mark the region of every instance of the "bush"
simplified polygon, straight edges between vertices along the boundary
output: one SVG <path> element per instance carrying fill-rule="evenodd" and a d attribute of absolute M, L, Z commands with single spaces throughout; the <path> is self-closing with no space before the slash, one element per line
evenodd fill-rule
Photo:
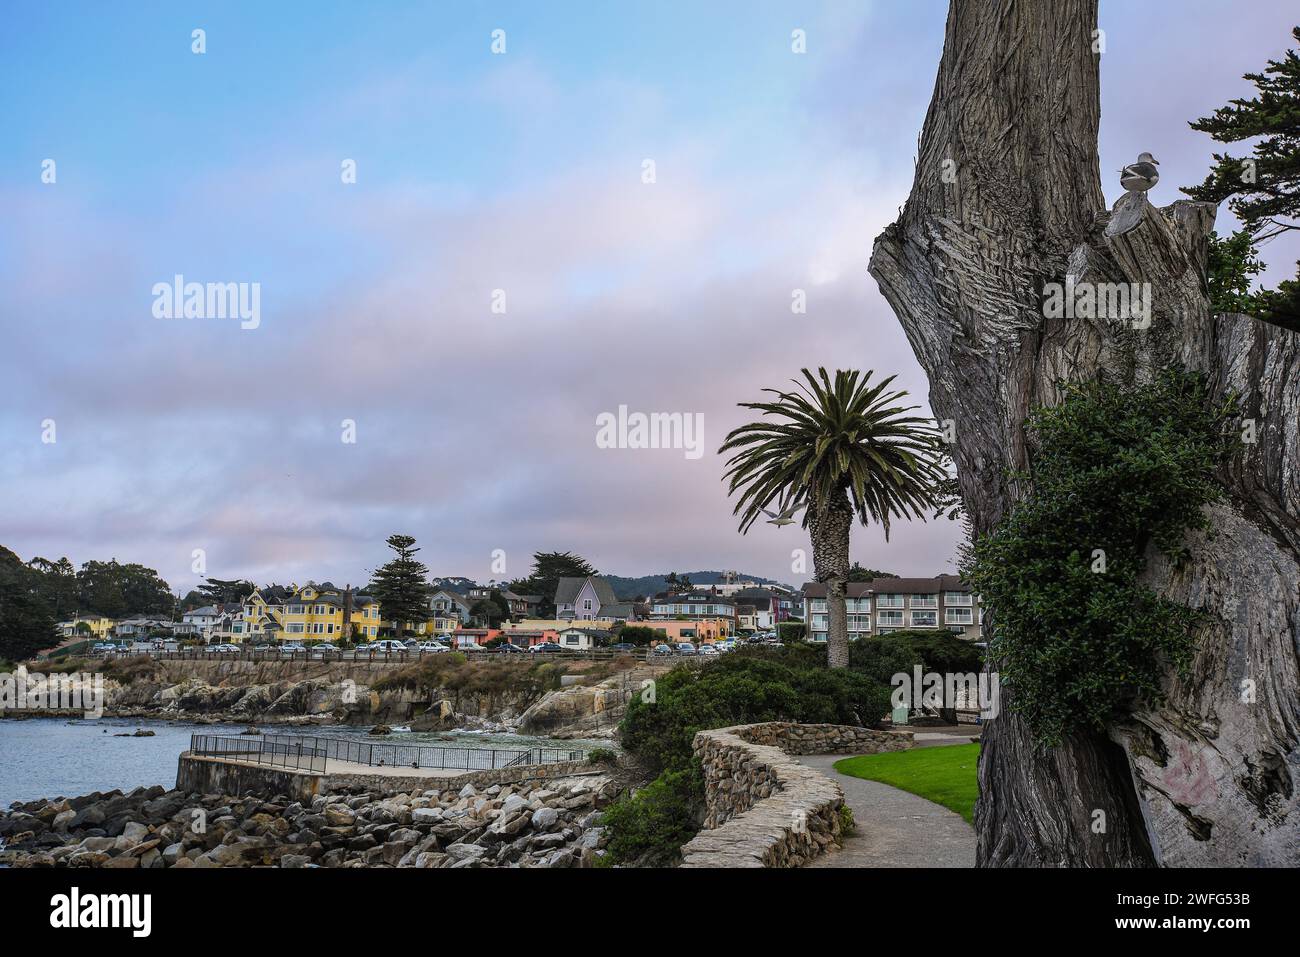
<path fill-rule="evenodd" d="M 778 639 L 784 643 L 788 643 L 804 641 L 806 637 L 806 626 L 802 623 L 786 621 L 778 624 Z"/>
<path fill-rule="evenodd" d="M 618 761 L 616 752 L 608 748 L 594 748 L 587 753 L 587 762 L 592 765 L 599 764 L 614 764 Z"/>
<path fill-rule="evenodd" d="M 608 859 L 613 863 L 624 863 L 650 867 L 671 865 L 679 859 L 681 847 L 693 837 L 701 825 L 704 800 L 702 776 L 697 766 L 663 773 L 646 786 L 619 799 L 604 812 L 602 822 L 609 830 Z"/>
<path fill-rule="evenodd" d="M 651 644 L 652 641 L 664 640 L 666 636 L 664 630 L 642 625 L 625 625 L 614 635 L 614 640 L 619 643 L 629 643 L 642 646 Z"/>
<path fill-rule="evenodd" d="M 1150 544 L 1177 562 L 1185 555 L 1184 533 L 1208 526 L 1203 507 L 1222 497 L 1214 472 L 1229 458 L 1232 441 L 1225 426 L 1233 405 L 1213 403 L 1202 376 L 1166 369 L 1150 384 L 1125 390 L 1100 382 L 1070 387 L 1059 406 L 1034 411 L 1027 424 L 1031 440 L 1030 474 L 1018 477 L 1033 489 L 1029 498 L 1014 506 L 1000 526 L 973 545 L 965 575 L 986 603 L 993 632 L 990 654 L 997 662 L 1010 708 L 1023 716 L 1041 746 L 1052 746 L 1077 727 L 1099 730 L 1138 702 L 1159 703 L 1164 662 L 1184 670 L 1192 658 L 1199 614 L 1158 595 L 1140 582 Z"/>

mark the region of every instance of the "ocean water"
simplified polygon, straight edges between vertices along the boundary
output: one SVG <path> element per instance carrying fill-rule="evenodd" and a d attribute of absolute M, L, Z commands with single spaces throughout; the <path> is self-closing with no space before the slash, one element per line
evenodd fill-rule
<path fill-rule="evenodd" d="M 106 718 L 96 720 L 55 718 L 0 721 L 0 809 L 7 809 L 12 802 L 57 797 L 72 797 L 98 791 L 160 785 L 170 789 L 175 783 L 179 755 L 189 747 L 191 734 L 239 734 L 248 725 L 194 724 L 153 720 Z M 266 725 L 261 730 L 272 733 L 330 736 L 357 736 L 385 743 L 436 744 L 453 747 L 511 748 L 516 747 L 610 747 L 610 741 L 555 740 L 547 738 L 483 732 L 399 732 L 380 738 L 366 738 L 366 728 L 340 727 L 289 728 Z M 115 737 L 139 729 L 154 730 L 153 737 Z"/>

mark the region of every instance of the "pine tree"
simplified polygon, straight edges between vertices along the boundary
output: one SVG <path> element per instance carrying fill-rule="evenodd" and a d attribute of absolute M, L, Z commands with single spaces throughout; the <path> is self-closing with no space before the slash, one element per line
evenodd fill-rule
<path fill-rule="evenodd" d="M 398 555 L 375 572 L 369 591 L 379 600 L 382 618 L 392 621 L 399 635 L 407 624 L 424 621 L 428 616 L 428 587 L 426 583 L 428 567 L 414 557 L 420 549 L 415 547 L 415 539 L 409 535 L 394 534 L 387 539 L 388 546 Z"/>
<path fill-rule="evenodd" d="M 1254 84 L 1259 94 L 1251 99 L 1234 99 L 1213 114 L 1190 123 L 1193 129 L 1210 134 L 1215 140 L 1226 144 L 1255 139 L 1249 159 L 1222 153 L 1214 154 L 1214 165 L 1203 184 L 1182 190 L 1195 199 L 1219 203 L 1226 201 L 1243 228 L 1227 238 L 1212 237 L 1209 278 L 1213 307 L 1218 311 L 1251 313 L 1259 318 L 1293 330 L 1300 330 L 1300 270 L 1297 279 L 1281 282 L 1276 290 L 1248 291 L 1252 275 L 1262 269 L 1257 257 L 1258 246 L 1284 234 L 1300 231 L 1300 55 L 1289 49 L 1280 60 L 1269 60 L 1263 73 L 1248 73 L 1243 77 Z M 1300 26 L 1291 33 L 1300 43 Z"/>

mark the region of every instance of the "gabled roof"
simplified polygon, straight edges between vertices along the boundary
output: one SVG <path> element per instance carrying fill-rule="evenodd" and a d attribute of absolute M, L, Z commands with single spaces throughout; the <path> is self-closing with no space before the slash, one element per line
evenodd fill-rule
<path fill-rule="evenodd" d="M 588 576 L 586 577 L 563 577 L 558 580 L 555 602 L 557 605 L 574 603 L 587 581 L 591 581 L 597 599 L 602 606 L 609 604 L 617 604 L 618 600 L 608 580 L 599 576 Z"/>

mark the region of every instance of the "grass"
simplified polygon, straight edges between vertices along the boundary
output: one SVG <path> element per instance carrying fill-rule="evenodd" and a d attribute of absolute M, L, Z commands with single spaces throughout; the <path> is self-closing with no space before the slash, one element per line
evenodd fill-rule
<path fill-rule="evenodd" d="M 976 771 L 980 745 L 973 744 L 924 748 L 847 758 L 835 763 L 834 768 L 843 774 L 883 783 L 922 797 L 958 813 L 969 823 L 973 823 L 974 804 L 979 794 Z"/>

